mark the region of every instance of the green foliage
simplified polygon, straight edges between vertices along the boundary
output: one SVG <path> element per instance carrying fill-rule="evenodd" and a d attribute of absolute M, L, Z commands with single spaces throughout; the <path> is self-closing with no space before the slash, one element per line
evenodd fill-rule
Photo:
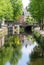
<path fill-rule="evenodd" d="M 42 48 L 43 51 L 44 49 L 44 39 L 40 33 L 36 31 L 34 31 L 33 34 L 41 48 Z"/>
<path fill-rule="evenodd" d="M 36 41 L 34 37 L 30 35 L 29 36 L 28 34 L 27 39 L 32 42 L 32 44 Z"/>
<path fill-rule="evenodd" d="M 4 19 L 2 18 L 8 19 L 12 19 L 13 14 L 13 10 L 10 0 L 0 0 L 0 19 Z"/>
<path fill-rule="evenodd" d="M 41 36 L 39 32 L 35 31 L 33 32 L 35 33 L 33 33 L 36 38 L 39 38 Z"/>
<path fill-rule="evenodd" d="M 10 0 L 13 8 L 13 19 L 16 20 L 22 15 L 22 0 Z"/>
<path fill-rule="evenodd" d="M 26 21 L 28 24 L 38 23 L 37 22 L 33 17 L 30 16 L 27 16 Z"/>
<path fill-rule="evenodd" d="M 24 28 L 22 26 L 20 29 L 20 33 L 24 33 Z"/>
<path fill-rule="evenodd" d="M 19 36 L 15 35 L 16 36 L 9 36 L 9 37 L 5 42 L 4 46 L 6 47 L 13 46 L 15 48 L 20 45 L 21 45 L 20 42 Z"/>
<path fill-rule="evenodd" d="M 40 20 L 44 17 L 44 0 L 30 0 L 29 9 L 28 9 L 32 16 L 33 17 L 37 19 L 41 19 Z"/>
<path fill-rule="evenodd" d="M 26 19 L 27 23 L 29 24 L 33 24 L 33 19 L 32 18 L 28 16 Z"/>
<path fill-rule="evenodd" d="M 17 20 L 22 13 L 22 1 L 20 0 L 0 0 L 0 17 L 1 21 L 3 18 L 7 20 L 14 20 L 12 19 Z"/>

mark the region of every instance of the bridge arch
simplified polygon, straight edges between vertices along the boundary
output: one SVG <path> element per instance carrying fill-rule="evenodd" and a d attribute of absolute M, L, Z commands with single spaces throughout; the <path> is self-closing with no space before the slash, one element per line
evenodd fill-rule
<path fill-rule="evenodd" d="M 27 33 L 31 33 L 32 31 L 32 26 L 26 26 L 24 29 L 25 32 Z"/>

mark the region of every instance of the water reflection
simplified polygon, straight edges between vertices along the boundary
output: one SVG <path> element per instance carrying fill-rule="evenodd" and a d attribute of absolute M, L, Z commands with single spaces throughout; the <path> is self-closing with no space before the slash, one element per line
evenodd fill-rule
<path fill-rule="evenodd" d="M 10 65 L 10 63 L 8 62 L 4 65 Z"/>
<path fill-rule="evenodd" d="M 35 45 L 34 44 L 30 46 L 30 44 L 28 44 L 26 48 L 24 45 L 21 51 L 22 51 L 22 56 L 17 65 L 27 65 L 29 60 L 30 63 L 30 57 L 29 59 L 31 52 L 32 52 Z"/>
<path fill-rule="evenodd" d="M 44 58 L 38 58 L 37 60 L 33 61 L 30 62 L 30 65 L 44 65 Z"/>
<path fill-rule="evenodd" d="M 21 56 L 21 53 L 20 49 L 22 48 L 20 42 L 19 37 L 17 36 L 8 36 L 10 37 L 6 37 L 5 43 L 3 47 L 0 47 L 0 65 L 4 65 L 8 64 L 6 65 L 11 64 L 12 65 L 17 64 L 18 61 Z M 9 60 L 9 64 L 8 62 Z"/>
<path fill-rule="evenodd" d="M 41 65 L 42 65 L 42 64 L 44 60 L 44 58 L 40 58 L 39 60 L 39 57 L 36 61 L 35 59 L 35 62 L 31 60 L 31 55 L 33 51 L 35 46 L 38 46 L 36 42 L 34 41 L 33 43 L 31 38 L 29 41 L 30 36 L 29 38 L 29 35 L 28 37 L 24 35 L 14 35 L 16 36 L 13 35 L 11 36 L 7 36 L 3 37 L 4 44 L 3 42 L 3 45 L 5 46 L 0 47 L 0 65 L 30 65 L 28 64 L 33 65 L 39 65 L 37 64 Z M 2 38 L 0 38 L 1 42 L 2 40 Z M 40 62 L 41 60 L 41 64 Z M 43 61 L 42 62 L 42 60 L 43 60 Z"/>
<path fill-rule="evenodd" d="M 30 58 L 30 63 L 29 61 L 28 65 L 44 65 L 44 55 L 42 55 L 42 50 L 40 46 L 38 45 L 39 46 L 35 46 L 34 49 L 29 58 Z"/>
<path fill-rule="evenodd" d="M 0 37 L 0 47 L 4 45 L 4 42 L 5 36 L 1 36 L 3 37 Z"/>

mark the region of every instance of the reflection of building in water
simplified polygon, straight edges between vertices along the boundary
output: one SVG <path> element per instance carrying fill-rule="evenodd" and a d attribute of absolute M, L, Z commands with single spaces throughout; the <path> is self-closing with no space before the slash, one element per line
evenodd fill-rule
<path fill-rule="evenodd" d="M 20 34 L 20 40 L 23 44 L 24 42 L 24 35 Z"/>
<path fill-rule="evenodd" d="M 5 37 L 3 36 L 4 37 L 0 37 L 0 47 L 4 45 L 4 41 Z"/>

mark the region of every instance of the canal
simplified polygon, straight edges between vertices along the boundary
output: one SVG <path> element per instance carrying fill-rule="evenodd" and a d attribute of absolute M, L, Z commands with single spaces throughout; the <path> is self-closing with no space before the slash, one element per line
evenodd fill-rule
<path fill-rule="evenodd" d="M 34 55 L 34 53 L 35 48 L 39 47 L 38 46 L 37 42 L 35 40 L 32 35 L 24 35 L 20 34 L 22 35 L 14 35 L 8 36 L 8 35 L 0 38 L 0 65 L 44 65 L 44 58 L 42 57 L 37 56 L 36 52 Z M 3 42 L 2 43 L 2 41 L 3 41 Z M 37 58 L 36 59 L 36 57 L 37 57 Z"/>

